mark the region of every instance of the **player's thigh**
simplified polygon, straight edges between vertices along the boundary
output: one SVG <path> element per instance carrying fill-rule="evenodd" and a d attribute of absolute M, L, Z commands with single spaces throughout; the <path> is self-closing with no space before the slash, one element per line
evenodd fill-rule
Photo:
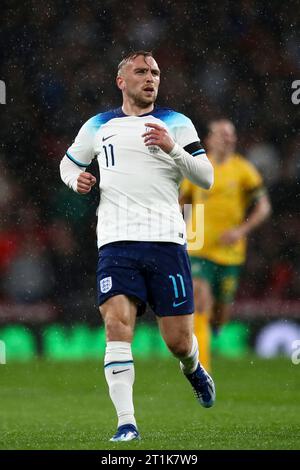
<path fill-rule="evenodd" d="M 158 324 L 161 334 L 165 342 L 169 348 L 174 354 L 179 356 L 183 356 L 187 355 L 190 351 L 192 346 L 193 326 L 194 321 L 193 318 L 193 314 L 189 314 L 185 315 L 167 316 L 157 317 Z"/>
<path fill-rule="evenodd" d="M 205 312 L 209 312 L 213 305 L 213 296 L 211 286 L 209 282 L 205 279 L 199 278 L 194 278 L 193 281 L 195 308 L 198 313 Z"/>
<path fill-rule="evenodd" d="M 126 341 L 131 342 L 133 334 L 137 312 L 138 306 L 138 299 L 130 298 L 124 295 L 115 295 L 106 300 L 99 308 L 101 314 L 105 325 L 107 340 L 110 341 Z"/>
<path fill-rule="evenodd" d="M 206 259 L 194 256 L 190 257 L 191 263 L 191 267 L 193 279 L 193 283 L 195 306 L 197 312 L 209 311 L 211 309 L 213 302 L 213 285 L 216 271 L 214 263 Z"/>
<path fill-rule="evenodd" d="M 120 294 L 111 297 L 104 302 L 99 308 L 101 314 L 104 321 L 106 321 L 107 317 L 112 315 L 114 317 L 125 324 L 134 324 L 137 311 L 137 302 L 135 299 L 127 297 L 126 295 Z"/>

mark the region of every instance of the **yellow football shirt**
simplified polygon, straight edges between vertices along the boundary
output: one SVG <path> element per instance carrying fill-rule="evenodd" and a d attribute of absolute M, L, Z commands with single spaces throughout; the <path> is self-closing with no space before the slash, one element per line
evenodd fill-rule
<path fill-rule="evenodd" d="M 256 190 L 262 186 L 262 179 L 256 168 L 244 158 L 237 154 L 232 154 L 226 161 L 219 163 L 215 162 L 212 156 L 208 155 L 214 168 L 214 182 L 213 187 L 209 190 L 205 190 L 195 185 L 188 180 L 184 180 L 181 187 L 181 194 L 186 197 L 192 200 L 193 208 L 193 215 L 189 220 L 187 224 L 188 248 L 190 256 L 199 256 L 205 258 L 222 265 L 237 265 L 241 264 L 245 261 L 246 251 L 246 239 L 244 238 L 233 244 L 228 246 L 221 243 L 220 236 L 226 231 L 234 228 L 238 226 L 244 221 L 247 209 Z M 199 250 L 192 249 L 192 230 L 195 225 L 195 204 L 204 204 L 204 242 L 203 247 Z"/>

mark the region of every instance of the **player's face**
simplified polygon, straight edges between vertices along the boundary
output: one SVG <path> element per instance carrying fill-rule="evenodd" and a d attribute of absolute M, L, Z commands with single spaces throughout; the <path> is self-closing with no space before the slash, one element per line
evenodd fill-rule
<path fill-rule="evenodd" d="M 237 138 L 234 126 L 229 122 L 221 122 L 219 123 L 215 123 L 212 127 L 208 140 L 207 144 L 208 144 L 209 151 L 213 152 L 222 153 L 229 153 L 234 152 Z"/>
<path fill-rule="evenodd" d="M 135 105 L 145 108 L 155 102 L 158 93 L 158 89 L 160 81 L 160 71 L 155 60 L 151 57 L 138 56 L 134 59 L 124 66 L 124 70 L 122 70 L 122 75 L 118 79 L 119 86 L 123 92 L 129 99 L 133 101 Z"/>

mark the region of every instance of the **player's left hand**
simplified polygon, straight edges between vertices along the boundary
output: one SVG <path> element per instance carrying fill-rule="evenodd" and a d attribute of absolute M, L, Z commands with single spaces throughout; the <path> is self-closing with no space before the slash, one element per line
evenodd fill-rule
<path fill-rule="evenodd" d="M 236 228 L 224 232 L 221 236 L 220 238 L 220 242 L 225 245 L 231 245 L 235 243 L 239 240 L 244 236 L 244 234 L 241 228 Z"/>
<path fill-rule="evenodd" d="M 145 123 L 145 126 L 150 129 L 145 132 L 142 136 L 147 147 L 155 145 L 159 147 L 166 153 L 170 153 L 176 143 L 174 141 L 168 132 L 166 128 L 155 123 Z"/>

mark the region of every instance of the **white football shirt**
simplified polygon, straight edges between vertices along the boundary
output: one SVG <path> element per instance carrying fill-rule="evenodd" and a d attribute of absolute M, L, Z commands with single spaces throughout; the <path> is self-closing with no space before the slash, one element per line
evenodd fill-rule
<path fill-rule="evenodd" d="M 186 232 L 185 225 L 178 201 L 178 192 L 183 175 L 171 156 L 156 147 L 148 149 L 145 145 L 142 135 L 145 131 L 145 122 L 152 122 L 166 127 L 176 143 L 183 147 L 200 141 L 192 121 L 185 116 L 170 109 L 155 107 L 152 112 L 139 116 L 126 116 L 120 108 L 96 115 L 87 121 L 80 130 L 74 142 L 65 154 L 70 160 L 83 169 L 89 165 L 93 158 L 97 156 L 100 172 L 100 203 L 98 209 L 98 220 L 97 229 L 98 247 L 117 241 L 150 241 L 171 242 L 182 244 L 186 243 Z M 205 154 L 205 149 L 197 150 L 196 154 Z"/>

